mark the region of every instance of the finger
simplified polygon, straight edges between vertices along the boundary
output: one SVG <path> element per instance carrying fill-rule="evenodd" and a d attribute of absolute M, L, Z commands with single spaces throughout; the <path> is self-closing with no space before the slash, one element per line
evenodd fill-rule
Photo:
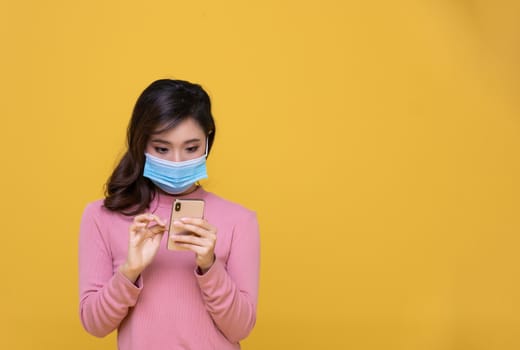
<path fill-rule="evenodd" d="M 199 246 L 203 247 L 204 246 L 210 246 L 211 244 L 204 239 L 201 238 L 193 235 L 173 235 L 169 238 L 176 244 L 186 244 Z"/>
<path fill-rule="evenodd" d="M 158 215 L 150 213 L 149 215 L 149 219 L 152 221 L 155 221 L 158 225 L 162 226 L 166 226 L 166 221 L 160 218 Z"/>
<path fill-rule="evenodd" d="M 153 221 L 155 221 L 158 225 L 165 226 L 166 226 L 166 222 L 160 218 L 160 217 L 155 214 L 151 213 L 143 213 L 145 214 L 140 214 L 135 217 L 134 218 L 134 223 L 143 223 L 147 224 Z"/>
<path fill-rule="evenodd" d="M 135 235 L 133 239 L 131 240 L 136 244 L 140 244 L 146 241 L 150 241 L 151 239 L 155 244 L 157 240 L 162 240 L 162 237 L 164 233 L 164 231 L 158 231 L 146 230 L 146 231 Z"/>
<path fill-rule="evenodd" d="M 130 231 L 130 235 L 129 239 L 132 244 L 132 245 L 136 246 L 142 243 L 148 236 L 147 232 L 143 230 L 139 230 L 137 231 Z"/>
<path fill-rule="evenodd" d="M 149 222 L 150 220 L 150 214 L 148 213 L 142 213 L 144 214 L 140 214 L 134 217 L 134 223 L 145 223 L 145 224 Z"/>
<path fill-rule="evenodd" d="M 150 237 L 150 238 L 154 243 L 155 244 L 160 244 L 161 240 L 162 242 L 162 237 L 164 233 L 164 231 L 157 233 Z"/>
<path fill-rule="evenodd" d="M 197 259 L 198 258 L 206 253 L 207 253 L 208 249 L 206 247 L 202 247 L 197 245 L 190 244 L 188 243 L 176 242 L 175 244 L 179 247 L 193 252 L 197 255 Z"/>
<path fill-rule="evenodd" d="M 181 218 L 180 221 L 184 223 L 196 225 L 204 228 L 208 230 L 216 229 L 210 224 L 205 220 L 200 218 L 191 218 L 187 217 L 185 218 Z"/>
<path fill-rule="evenodd" d="M 184 222 L 178 221 L 174 221 L 174 226 L 180 229 L 192 232 L 197 235 L 201 237 L 209 238 L 213 238 L 214 235 L 215 237 L 215 233 L 205 228 L 192 224 L 182 223 Z"/>
<path fill-rule="evenodd" d="M 130 232 L 135 233 L 142 231 L 146 226 L 146 223 L 142 223 L 138 222 L 140 223 L 135 223 L 131 224 L 129 228 Z"/>
<path fill-rule="evenodd" d="M 149 230 L 152 236 L 153 235 L 160 234 L 165 232 L 166 231 L 166 227 L 159 225 L 155 225 L 151 227 L 150 226 Z"/>

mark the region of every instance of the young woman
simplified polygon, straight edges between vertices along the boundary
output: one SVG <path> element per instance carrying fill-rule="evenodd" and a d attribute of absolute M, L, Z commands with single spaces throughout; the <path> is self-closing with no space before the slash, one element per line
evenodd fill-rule
<path fill-rule="evenodd" d="M 84 328 L 93 335 L 102 337 L 118 329 L 118 349 L 198 349 L 240 349 L 239 342 L 249 334 L 255 324 L 259 273 L 259 232 L 255 213 L 204 190 L 197 182 L 206 177 L 206 157 L 210 153 L 216 132 L 208 95 L 200 86 L 184 81 L 163 79 L 156 81 L 146 88 L 137 100 L 127 132 L 128 149 L 108 180 L 105 198 L 89 204 L 84 211 L 80 228 L 79 258 L 80 316 Z M 168 235 L 172 205 L 176 198 L 204 200 L 204 219 L 184 218 L 172 222 L 176 229 L 193 233 L 188 235 Z M 168 239 L 183 250 L 167 250 Z"/>

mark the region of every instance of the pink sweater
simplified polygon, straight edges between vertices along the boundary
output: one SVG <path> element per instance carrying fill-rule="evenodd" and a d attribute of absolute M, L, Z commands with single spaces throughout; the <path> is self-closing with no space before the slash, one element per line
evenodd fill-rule
<path fill-rule="evenodd" d="M 128 230 L 133 218 L 109 211 L 103 207 L 102 199 L 91 203 L 85 209 L 80 227 L 79 252 L 80 318 L 85 329 L 94 336 L 103 337 L 118 328 L 118 345 L 121 350 L 140 349 L 160 350 L 165 349 L 240 349 L 239 341 L 247 336 L 255 325 L 259 272 L 259 231 L 255 213 L 200 188 L 181 198 L 196 198 L 205 200 L 205 220 L 217 227 L 216 260 L 212 267 L 203 275 L 197 274 L 194 253 L 186 251 L 167 251 L 167 233 L 163 234 L 161 246 L 153 261 L 142 273 L 134 285 L 118 271 L 118 267 L 125 262 L 128 248 Z M 150 204 L 150 211 L 169 221 L 172 203 L 175 197 L 161 194 Z"/>

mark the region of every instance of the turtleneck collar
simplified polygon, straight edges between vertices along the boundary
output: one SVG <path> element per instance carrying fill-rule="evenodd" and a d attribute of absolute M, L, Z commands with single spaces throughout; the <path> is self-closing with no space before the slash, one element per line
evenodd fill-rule
<path fill-rule="evenodd" d="M 150 208 L 153 212 L 158 207 L 167 208 L 171 208 L 175 199 L 205 199 L 207 192 L 201 187 L 203 186 L 198 186 L 195 190 L 191 192 L 186 194 L 176 195 L 172 195 L 165 193 L 161 191 L 157 191 L 154 199 L 150 204 Z"/>

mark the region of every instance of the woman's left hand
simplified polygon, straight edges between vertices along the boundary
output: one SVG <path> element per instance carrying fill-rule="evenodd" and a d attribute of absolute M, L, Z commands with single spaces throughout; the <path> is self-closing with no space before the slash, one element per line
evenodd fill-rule
<path fill-rule="evenodd" d="M 205 273 L 212 266 L 215 259 L 214 251 L 217 235 L 216 237 L 217 229 L 213 225 L 209 224 L 206 220 L 197 218 L 182 218 L 182 219 L 174 221 L 173 225 L 181 231 L 188 231 L 194 234 L 182 234 L 178 235 L 172 234 L 169 238 L 177 245 L 192 251 L 196 253 L 196 262 L 202 273 Z"/>

